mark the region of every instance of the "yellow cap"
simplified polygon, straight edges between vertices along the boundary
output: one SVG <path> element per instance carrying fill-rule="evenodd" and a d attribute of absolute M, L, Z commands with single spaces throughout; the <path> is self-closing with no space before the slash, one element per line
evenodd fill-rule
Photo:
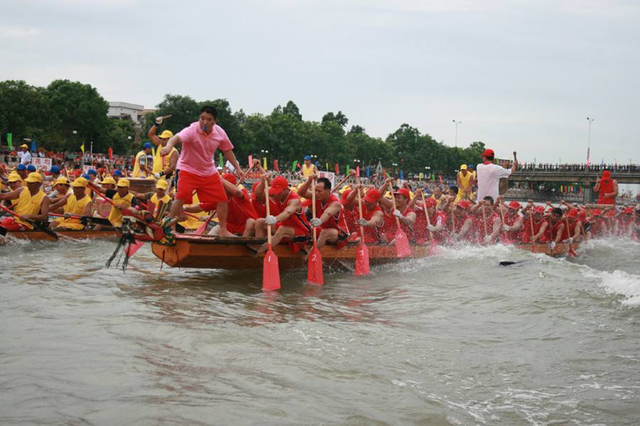
<path fill-rule="evenodd" d="M 130 187 L 130 183 L 128 179 L 124 178 L 122 179 L 121 179 L 117 182 L 117 186 L 120 187 L 125 187 L 129 188 Z"/>
<path fill-rule="evenodd" d="M 28 175 L 28 177 L 24 180 L 28 183 L 41 183 L 43 182 L 43 178 L 41 174 L 37 172 L 33 172 Z"/>
<path fill-rule="evenodd" d="M 28 148 L 28 145 L 24 144 L 19 147 L 21 148 Z"/>
<path fill-rule="evenodd" d="M 158 180 L 156 184 L 156 188 L 166 190 L 168 187 L 168 183 L 167 181 L 163 179 L 164 180 Z"/>
<path fill-rule="evenodd" d="M 60 176 L 54 183 L 54 185 L 62 184 L 65 185 L 70 185 L 69 181 L 66 177 Z"/>
<path fill-rule="evenodd" d="M 468 168 L 466 164 L 462 164 L 460 167 L 460 170 L 467 170 Z"/>
<path fill-rule="evenodd" d="M 10 183 L 13 182 L 22 181 L 22 178 L 15 172 L 11 172 L 8 178 L 8 182 Z"/>
<path fill-rule="evenodd" d="M 164 139 L 168 139 L 174 136 L 174 135 L 171 131 L 167 130 L 164 130 L 159 136 L 159 138 Z"/>
<path fill-rule="evenodd" d="M 101 184 L 106 185 L 104 184 L 109 184 L 116 185 L 116 182 L 114 178 L 110 176 L 106 176 L 102 181 Z"/>
<path fill-rule="evenodd" d="M 75 179 L 71 185 L 73 187 L 77 187 L 86 188 L 88 184 L 88 180 L 82 177 L 79 177 Z"/>

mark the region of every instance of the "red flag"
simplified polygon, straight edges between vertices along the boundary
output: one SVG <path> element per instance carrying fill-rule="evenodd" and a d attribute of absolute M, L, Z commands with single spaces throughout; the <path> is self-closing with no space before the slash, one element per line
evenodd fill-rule
<path fill-rule="evenodd" d="M 279 172 L 279 167 L 277 159 L 274 159 L 273 162 L 273 166 L 274 170 Z"/>
<path fill-rule="evenodd" d="M 387 170 L 383 169 L 383 176 L 385 180 L 387 177 L 386 171 Z"/>
<path fill-rule="evenodd" d="M 439 180 L 441 185 L 443 182 L 442 175 L 439 175 Z"/>
<path fill-rule="evenodd" d="M 301 164 L 300 163 L 296 163 L 298 164 L 296 165 L 299 170 L 301 168 Z"/>
<path fill-rule="evenodd" d="M 358 176 L 359 178 L 360 174 L 360 170 L 359 166 L 357 166 L 356 171 L 356 176 Z"/>
<path fill-rule="evenodd" d="M 335 174 L 338 175 L 339 175 L 339 164 L 337 163 L 335 163 Z"/>
<path fill-rule="evenodd" d="M 252 155 L 248 155 L 248 167 L 252 167 L 253 165 L 253 159 Z"/>
<path fill-rule="evenodd" d="M 110 147 L 108 150 L 108 155 L 110 160 L 113 160 L 113 149 Z"/>

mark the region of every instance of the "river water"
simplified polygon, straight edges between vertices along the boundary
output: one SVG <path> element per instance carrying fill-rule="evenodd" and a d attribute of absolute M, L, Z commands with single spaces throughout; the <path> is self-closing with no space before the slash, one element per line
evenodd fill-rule
<path fill-rule="evenodd" d="M 283 273 L 283 290 L 275 295 L 261 292 L 261 271 L 173 270 L 161 265 L 146 246 L 133 257 L 127 272 L 102 267 L 116 244 L 107 242 L 13 243 L 0 248 L 1 293 L 0 300 L 0 425 L 299 425 L 303 424 L 392 425 L 631 425 L 640 423 L 640 244 L 628 241 L 600 240 L 583 245 L 576 260 L 554 259 L 506 247 L 441 249 L 435 257 L 373 268 L 371 277 L 356 277 L 346 271 L 326 274 L 324 287 L 305 284 L 305 271 Z M 525 261 L 510 267 L 497 266 L 501 260 Z"/>

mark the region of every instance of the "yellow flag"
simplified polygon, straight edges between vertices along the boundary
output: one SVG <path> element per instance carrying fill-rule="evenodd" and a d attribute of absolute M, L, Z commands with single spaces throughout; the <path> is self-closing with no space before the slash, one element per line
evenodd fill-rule
<path fill-rule="evenodd" d="M 267 167 L 267 157 L 264 157 L 263 160 L 263 166 L 264 170 L 265 170 L 269 169 Z"/>
<path fill-rule="evenodd" d="M 152 156 L 155 157 L 156 156 L 155 151 L 155 150 L 152 146 Z"/>
<path fill-rule="evenodd" d="M 85 153 L 85 149 L 84 142 L 81 146 L 81 150 L 83 154 Z"/>

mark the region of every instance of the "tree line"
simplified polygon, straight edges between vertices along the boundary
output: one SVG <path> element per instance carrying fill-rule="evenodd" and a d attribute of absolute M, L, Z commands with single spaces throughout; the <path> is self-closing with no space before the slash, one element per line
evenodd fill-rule
<path fill-rule="evenodd" d="M 334 170 L 336 163 L 343 173 L 347 166 L 374 167 L 380 162 L 385 169 L 399 173 L 452 174 L 462 164 L 477 164 L 484 147 L 483 142 L 474 142 L 468 148 L 449 147 L 407 124 L 403 124 L 384 139 L 368 135 L 363 127 L 356 124 L 349 126 L 349 120 L 342 111 L 325 113 L 320 122 L 305 120 L 296 104 L 291 100 L 283 106 L 279 105 L 269 114 L 247 114 L 242 109 L 233 111 L 227 99 L 197 101 L 189 96 L 166 94 L 154 113 L 147 115 L 142 128 L 136 129 L 144 141 L 150 126 L 157 116 L 173 115 L 160 126 L 176 133 L 197 119 L 200 108 L 204 105 L 214 105 L 219 113 L 218 122 L 228 134 L 241 164 L 245 164 L 249 155 L 258 158 L 267 157 L 269 168 L 273 166 L 273 159 L 277 159 L 281 169 L 291 168 L 294 161 L 301 161 L 305 155 L 311 155 L 322 169 Z M 24 138 L 37 139 L 37 146 L 56 151 L 79 151 L 80 144 L 93 142 L 94 152 L 106 152 L 110 146 L 116 154 L 129 154 L 139 151 L 141 143 L 132 144 L 136 130 L 132 121 L 107 117 L 108 103 L 91 85 L 65 80 L 55 80 L 46 87 L 32 86 L 23 81 L 0 81 L 0 132 L 5 142 L 5 133 L 12 133 L 14 142 Z"/>

